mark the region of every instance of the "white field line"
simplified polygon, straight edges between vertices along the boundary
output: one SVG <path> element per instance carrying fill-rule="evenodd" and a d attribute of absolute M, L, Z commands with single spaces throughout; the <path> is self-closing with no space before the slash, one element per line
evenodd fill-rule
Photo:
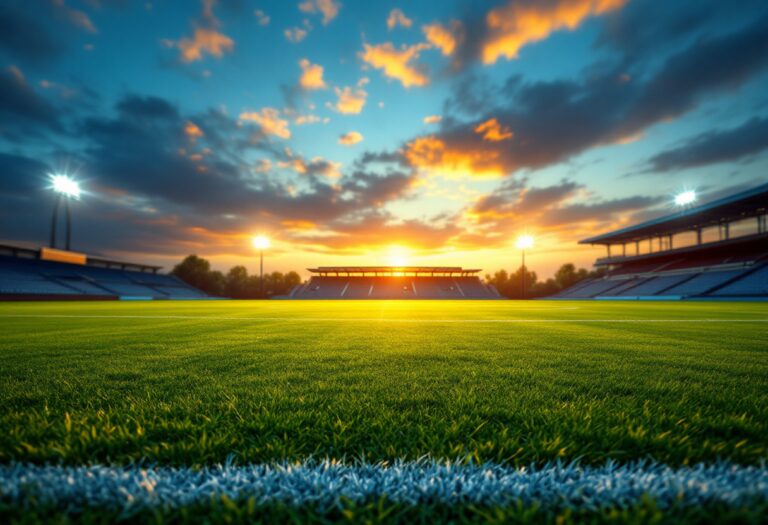
<path fill-rule="evenodd" d="M 254 499 L 257 504 L 283 504 L 327 510 L 339 507 L 344 498 L 359 503 L 386 498 L 401 504 L 492 505 L 538 504 L 542 509 L 585 508 L 628 508 L 650 497 L 660 508 L 715 504 L 737 507 L 768 501 L 768 466 L 737 466 L 726 462 L 675 468 L 652 462 L 639 462 L 622 465 L 610 462 L 600 467 L 582 467 L 572 464 L 551 464 L 541 467 L 517 468 L 491 464 L 476 465 L 421 460 L 413 462 L 347 465 L 329 461 L 239 466 L 224 465 L 199 469 L 131 466 L 125 467 L 97 466 L 79 467 L 39 466 L 18 464 L 0 465 L 0 502 L 22 507 L 51 507 L 70 512 L 85 508 L 104 508 L 130 513 L 144 509 L 173 509 L 195 504 L 205 504 L 225 496 L 232 500 Z"/>
<path fill-rule="evenodd" d="M 278 317 L 272 316 L 256 317 L 247 316 L 240 317 L 220 316 L 170 315 L 104 315 L 96 314 L 90 315 L 68 314 L 0 314 L 0 319 L 28 318 L 33 319 L 55 319 L 59 318 L 66 319 L 156 319 L 226 321 L 241 321 L 312 322 L 367 322 L 420 324 L 424 323 L 768 323 L 768 318 L 740 319 L 717 318 L 679 319 L 605 319 L 584 318 L 528 319 L 513 318 L 493 319 L 480 319 L 398 318 L 376 317 L 344 318 L 308 317 Z"/>

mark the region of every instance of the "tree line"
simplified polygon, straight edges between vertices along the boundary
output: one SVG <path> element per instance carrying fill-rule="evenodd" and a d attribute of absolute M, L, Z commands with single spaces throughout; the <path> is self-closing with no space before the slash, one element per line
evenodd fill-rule
<path fill-rule="evenodd" d="M 268 298 L 281 295 L 287 295 L 294 287 L 302 282 L 301 278 L 297 272 L 291 271 L 284 274 L 276 271 L 264 274 L 263 284 L 258 274 L 249 276 L 247 269 L 243 266 L 234 266 L 226 274 L 212 269 L 209 261 L 196 255 L 190 255 L 172 269 L 171 274 L 177 277 L 186 283 L 213 296 L 241 299 L 251 299 Z"/>
<path fill-rule="evenodd" d="M 287 295 L 297 285 L 303 281 L 296 271 L 265 273 L 263 284 L 258 275 L 250 275 L 244 266 L 234 266 L 225 274 L 219 271 L 211 270 L 210 262 L 196 255 L 190 255 L 172 269 L 171 274 L 188 284 L 213 296 L 246 299 L 270 298 L 274 296 Z M 536 273 L 526 268 L 524 278 L 522 266 L 511 274 L 504 269 L 485 276 L 486 283 L 495 286 L 501 295 L 508 298 L 518 299 L 523 297 L 522 280 L 525 280 L 525 298 L 546 297 L 557 293 L 584 279 L 599 277 L 604 274 L 604 270 L 589 271 L 583 268 L 577 269 L 573 263 L 566 263 L 561 266 L 552 278 L 540 282 Z"/>
<path fill-rule="evenodd" d="M 496 271 L 493 275 L 487 274 L 485 278 L 487 284 L 494 285 L 502 296 L 514 299 L 544 297 L 553 295 L 587 278 L 595 278 L 604 275 L 605 271 L 601 269 L 590 271 L 583 268 L 577 269 L 573 263 L 566 263 L 559 268 L 553 277 L 540 282 L 536 273 L 520 266 L 512 275 L 505 270 Z M 525 292 L 523 296 L 523 280 L 524 278 Z"/>

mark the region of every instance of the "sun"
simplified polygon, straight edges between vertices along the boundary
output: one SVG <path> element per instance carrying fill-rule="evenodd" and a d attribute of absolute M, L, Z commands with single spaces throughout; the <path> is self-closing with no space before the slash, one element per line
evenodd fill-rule
<path fill-rule="evenodd" d="M 408 251 L 406 248 L 399 246 L 394 246 L 390 248 L 388 257 L 388 261 L 390 266 L 399 267 L 404 267 L 408 265 Z"/>

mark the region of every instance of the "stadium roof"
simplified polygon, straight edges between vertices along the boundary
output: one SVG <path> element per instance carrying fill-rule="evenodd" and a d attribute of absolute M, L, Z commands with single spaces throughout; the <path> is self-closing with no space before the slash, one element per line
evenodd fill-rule
<path fill-rule="evenodd" d="M 734 222 L 742 219 L 764 214 L 768 211 L 768 184 L 764 184 L 754 188 L 699 206 L 691 208 L 669 215 L 579 241 L 579 244 L 620 244 L 712 226 L 727 222 Z"/>
<path fill-rule="evenodd" d="M 150 272 L 155 273 L 162 269 L 162 266 L 116 260 L 98 255 L 85 255 L 85 265 L 90 266 L 113 268 L 118 268 L 135 271 Z M 40 247 L 31 243 L 14 241 L 13 243 L 0 241 L 0 256 L 10 256 L 25 259 L 37 259 L 41 258 L 41 254 L 45 247 Z M 61 250 L 56 250 L 64 253 L 68 252 Z"/>
<path fill-rule="evenodd" d="M 340 266 L 336 267 L 326 267 L 308 268 L 307 270 L 313 273 L 427 273 L 431 274 L 436 273 L 478 273 L 482 269 L 465 269 L 461 267 L 435 267 L 413 266 Z"/>

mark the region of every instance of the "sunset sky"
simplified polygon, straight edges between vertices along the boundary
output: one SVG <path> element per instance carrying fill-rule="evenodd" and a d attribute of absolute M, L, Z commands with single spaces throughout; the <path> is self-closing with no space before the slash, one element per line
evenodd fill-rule
<path fill-rule="evenodd" d="M 0 7 L 0 240 L 46 243 L 54 199 L 48 178 L 51 173 L 68 173 L 81 183 L 85 193 L 73 206 L 73 249 L 170 266 L 192 252 L 210 259 L 219 270 L 243 263 L 253 271 L 258 263 L 249 240 L 258 233 L 272 238 L 266 270 L 300 270 L 313 265 L 371 264 L 460 265 L 493 271 L 520 265 L 514 239 L 524 233 L 536 237 L 528 264 L 544 278 L 567 260 L 587 267 L 603 251 L 575 244 L 581 238 L 673 211 L 673 195 L 694 188 L 702 202 L 768 181 L 768 7 L 766 0 L 502 0 L 370 1 L 357 0 L 255 1 L 4 0 Z"/>

